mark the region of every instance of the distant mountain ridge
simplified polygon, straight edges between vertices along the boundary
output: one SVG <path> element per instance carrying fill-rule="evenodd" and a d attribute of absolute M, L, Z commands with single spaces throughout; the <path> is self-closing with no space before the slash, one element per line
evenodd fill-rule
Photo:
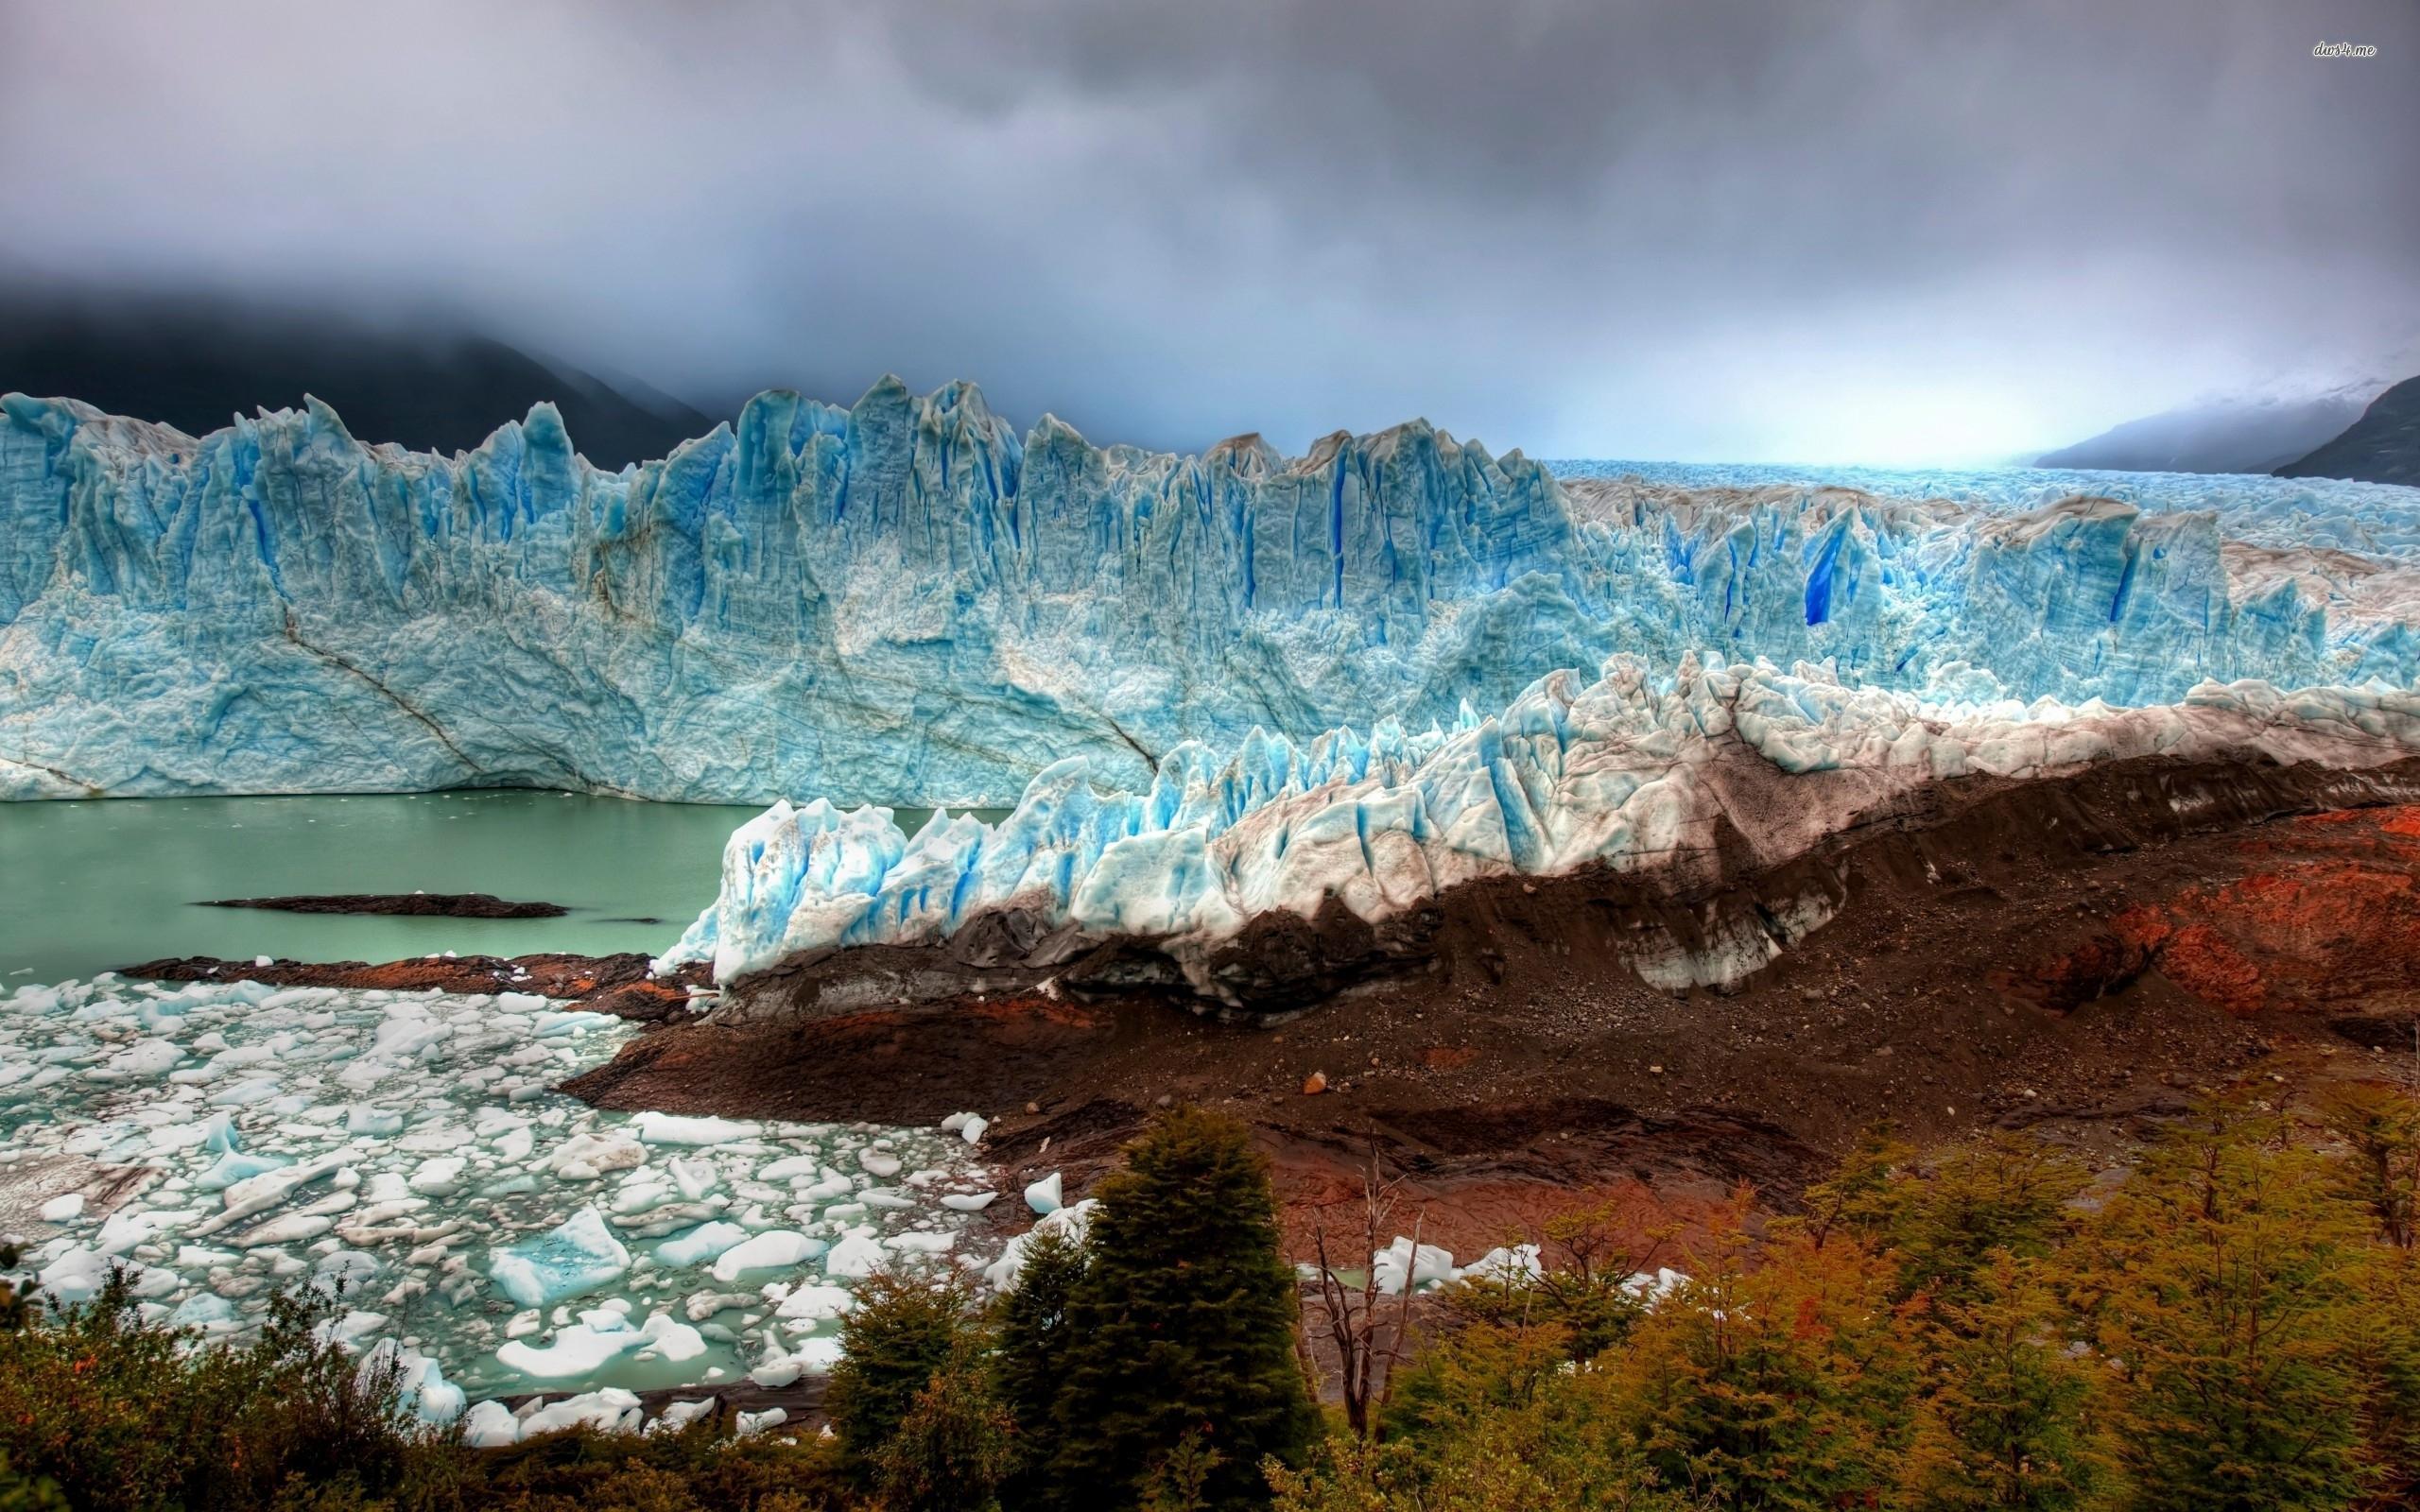
<path fill-rule="evenodd" d="M 2345 431 L 2300 459 L 2276 469 L 2278 476 L 2321 477 L 2420 486 L 2420 375 L 2401 381 L 2379 395 Z"/>
<path fill-rule="evenodd" d="M 2227 400 L 2187 406 L 2122 423 L 2086 440 L 2036 457 L 2032 465 L 2047 468 L 2207 473 L 2268 473 L 2292 464 L 2337 436 L 2360 417 L 2371 389 L 2363 386 L 2296 399 Z"/>
<path fill-rule="evenodd" d="M 577 450 L 605 470 L 664 456 L 712 427 L 713 421 L 684 404 L 628 380 L 612 381 L 534 356 L 500 341 L 470 334 L 427 335 L 303 316 L 268 316 L 195 301 L 122 301 L 110 307 L 21 298 L 0 302 L 0 390 L 80 400 L 107 411 L 164 422 L 198 438 L 227 425 L 233 415 L 302 406 L 306 393 L 333 406 L 363 436 L 418 450 L 450 453 L 476 448 L 504 421 L 523 416 L 538 402 L 553 402 Z"/>

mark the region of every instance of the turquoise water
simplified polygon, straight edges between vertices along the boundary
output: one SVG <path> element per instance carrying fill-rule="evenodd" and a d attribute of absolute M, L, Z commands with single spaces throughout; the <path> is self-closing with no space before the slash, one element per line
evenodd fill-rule
<path fill-rule="evenodd" d="M 0 804 L 0 984 L 60 981 L 160 957 L 199 954 L 380 961 L 451 951 L 467 954 L 662 952 L 716 895 L 723 842 L 756 808 L 638 802 L 545 792 L 489 791 L 411 795 L 133 799 Z M 565 918 L 509 920 L 314 916 L 196 906 L 204 900 L 285 894 L 410 892 L 487 892 L 509 900 L 555 902 L 572 910 Z M 901 809 L 898 818 L 912 833 L 926 814 Z"/>

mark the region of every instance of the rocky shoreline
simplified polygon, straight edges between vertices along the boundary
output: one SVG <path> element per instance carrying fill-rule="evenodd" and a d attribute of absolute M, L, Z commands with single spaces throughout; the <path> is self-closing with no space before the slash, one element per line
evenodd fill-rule
<path fill-rule="evenodd" d="M 630 1111 L 925 1125 L 964 1108 L 990 1118 L 982 1150 L 1003 1194 L 1058 1171 L 1069 1201 L 1086 1192 L 1159 1107 L 1212 1105 L 1248 1122 L 1272 1161 L 1288 1246 L 1304 1250 L 1314 1228 L 1357 1233 L 1367 1163 L 1398 1177 L 1396 1226 L 1463 1257 L 1535 1237 L 1555 1215 L 1599 1207 L 1637 1255 L 1668 1260 L 1742 1183 L 1778 1213 L 1863 1125 L 1884 1117 L 1923 1144 L 1995 1128 L 2031 1128 L 2111 1165 L 2203 1094 L 2257 1084 L 2263 1096 L 2290 1099 L 2330 1080 L 2380 1076 L 2412 1038 L 2420 932 L 2420 763 L 2354 774 L 2309 768 L 2130 763 L 2057 783 L 1947 783 L 1922 809 L 1885 816 L 1789 865 L 1679 897 L 1607 873 L 1481 883 L 1452 890 L 1424 914 L 1376 931 L 1325 913 L 1253 931 L 1266 971 L 1324 993 L 1309 1009 L 1220 1021 L 1168 989 L 1065 968 L 1024 985 L 972 978 L 957 991 L 838 1012 L 822 994 L 876 999 L 898 972 L 998 969 L 891 947 L 831 954 L 713 989 L 700 967 L 657 981 L 645 955 L 441 956 L 377 964 L 175 958 L 128 968 L 133 976 L 475 993 L 526 992 L 646 1025 L 614 1058 L 559 1088 L 596 1106 Z M 1655 988 L 1635 969 L 1641 955 L 1735 941 L 1743 927 L 1772 940 L 1772 959 L 1729 990 Z M 636 1393 L 645 1413 L 710 1396 L 728 1413 L 783 1408 L 786 1431 L 819 1426 L 821 1379 L 767 1388 L 744 1380 Z M 1772 927 L 1776 899 L 1824 898 L 1826 921 L 1791 938 Z M 1030 1220 L 1014 1201 L 994 1204 L 980 1241 L 995 1247 Z"/>
<path fill-rule="evenodd" d="M 1434 1241 L 1477 1253 L 1571 1205 L 1608 1200 L 1637 1210 L 1639 1228 L 1686 1223 L 1745 1180 L 1776 1211 L 1862 1125 L 1886 1116 L 1920 1141 L 2029 1125 L 2097 1149 L 2117 1149 L 2206 1090 L 2253 1076 L 2351 1074 L 2410 1031 L 2399 984 L 2420 954 L 2420 763 L 2354 773 L 2315 767 L 2123 763 L 2059 782 L 1953 782 L 1788 864 L 1682 895 L 1613 872 L 1472 883 L 1376 929 L 1337 910 L 1263 921 L 1232 947 L 1288 995 L 1286 1011 L 1228 1022 L 1201 1015 L 1184 994 L 1115 970 L 1130 948 L 1113 940 L 1046 971 L 968 954 L 1012 933 L 1007 920 L 972 942 L 834 952 L 735 982 L 716 1000 L 698 967 L 660 983 L 640 955 L 447 958 L 372 964 L 147 962 L 134 975 L 543 995 L 649 1024 L 614 1057 L 561 1089 L 602 1108 L 695 1114 L 928 1125 L 960 1108 L 985 1112 L 1004 1191 L 1056 1168 L 1075 1195 L 1157 1108 L 1182 1101 L 1222 1106 L 1258 1129 L 1296 1230 L 1354 1192 L 1372 1152 L 1406 1175 Z M 1772 958 L 1736 987 L 1670 991 L 1641 979 L 1640 959 L 1745 942 Z M 1814 897 L 1825 921 L 1806 933 L 1781 924 L 1785 907 Z"/>

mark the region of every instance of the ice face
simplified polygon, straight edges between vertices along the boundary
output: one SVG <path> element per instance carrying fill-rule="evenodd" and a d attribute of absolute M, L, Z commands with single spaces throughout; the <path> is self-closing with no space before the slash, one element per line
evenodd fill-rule
<path fill-rule="evenodd" d="M 882 810 L 778 804 L 734 833 L 725 852 L 721 891 L 665 960 L 707 960 L 727 980 L 804 951 L 840 945 L 936 940 L 989 909 L 1023 908 L 1047 926 L 1170 936 L 1166 948 L 1189 970 L 1252 916 L 1285 908 L 1309 917 L 1331 896 L 1366 919 L 1384 919 L 1474 877 L 1676 867 L 1715 853 L 1720 824 L 1738 831 L 1767 865 L 1789 859 L 1875 807 L 1925 783 L 1974 773 L 2030 779 L 2140 755 L 2375 765 L 2420 751 L 2420 696 L 2377 684 L 2284 693 L 2265 683 L 2201 684 L 2173 705 L 2131 709 L 1917 696 L 1848 683 L 1831 667 L 1685 662 L 1661 678 L 1636 658 L 1615 657 L 1594 683 L 1564 674 L 1542 679 L 1498 713 L 1410 736 L 1390 720 L 1364 735 L 1344 728 L 1305 744 L 1256 731 L 1225 757 L 1188 742 L 1167 754 L 1147 790 L 1102 794 L 1081 758 L 1048 768 L 999 824 L 937 816 L 911 839 Z M 1672 968 L 1729 981 L 1769 958 L 1755 954 Z M 1046 1182 L 1026 1194 L 1039 1212 L 1057 1199 Z"/>
<path fill-rule="evenodd" d="M 547 1089 L 610 1056 L 631 1031 L 616 1020 L 576 1036 L 551 1032 L 566 1015 L 540 997 L 276 988 L 254 983 L 151 984 L 109 977 L 0 994 L 0 1193 L 24 1194 L 22 1209 L 0 1204 L 0 1229 L 22 1229 L 31 1242 L 25 1264 L 61 1303 L 89 1299 L 116 1265 L 130 1270 L 144 1315 L 224 1339 L 247 1335 L 280 1288 L 312 1286 L 338 1300 L 331 1338 L 397 1364 L 407 1400 L 431 1421 L 459 1417 L 472 1398 L 550 1387 L 619 1389 L 737 1381 L 767 1353 L 820 1369 L 859 1270 L 823 1263 L 834 1246 L 898 1269 L 966 1263 L 938 1243 L 969 1219 L 945 1201 L 988 1186 L 958 1133 L 601 1113 Z M 882 1188 L 857 1157 L 875 1150 L 935 1174 L 920 1183 Z M 527 1423 L 483 1412 L 473 1431 L 522 1433 Z M 145 1172 L 130 1194 L 119 1176 Z"/>
<path fill-rule="evenodd" d="M 1367 437 L 1331 436 L 1293 460 L 1247 437 L 1190 458 L 1093 444 L 1050 418 L 1020 438 L 963 384 L 920 398 L 886 379 L 846 410 L 774 391 L 665 460 L 610 474 L 587 466 L 546 404 L 452 458 L 364 444 L 323 404 L 245 420 L 200 438 L 61 400 L 0 399 L 0 795 L 372 791 L 517 783 L 662 799 L 1007 803 L 1054 763 L 1083 756 L 1102 782 L 1138 787 L 1183 740 L 1232 750 L 1257 726 L 1295 738 L 1393 716 L 1413 730 L 1507 703 L 1538 677 L 1629 651 L 1665 667 L 1704 645 L 1731 660 L 1828 661 L 1849 680 L 1912 692 L 1981 677 L 2020 701 L 2171 703 L 2205 678 L 2294 686 L 2411 681 L 2420 659 L 2407 612 L 2420 541 L 2420 490 L 2298 480 L 2079 479 L 2083 497 L 2041 498 L 1949 479 L 1964 503 L 1811 488 L 1729 490 L 1574 481 L 1416 422 Z M 1196 864 L 1176 834 L 1124 858 L 1157 872 Z M 1210 923 L 1122 892 L 1138 930 Z M 2306 549 L 2319 541 L 2371 555 L 2353 561 Z"/>

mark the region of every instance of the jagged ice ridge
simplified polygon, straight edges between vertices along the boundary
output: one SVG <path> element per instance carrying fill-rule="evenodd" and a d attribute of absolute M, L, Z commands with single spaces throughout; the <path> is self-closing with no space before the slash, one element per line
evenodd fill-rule
<path fill-rule="evenodd" d="M 1590 866 L 1688 875 L 1711 864 L 1725 834 L 1743 839 L 1762 865 L 1781 864 L 1918 785 L 1975 774 L 2031 780 L 2138 756 L 2373 766 L 2420 752 L 2420 696 L 2379 685 L 2283 694 L 2264 682 L 2202 683 L 2175 706 L 2120 709 L 2102 704 L 1936 702 L 1840 680 L 1828 667 L 1684 662 L 1662 679 L 1637 658 L 1617 655 L 1594 684 L 1564 672 L 1539 680 L 1500 713 L 1411 735 L 1388 719 L 1364 739 L 1347 727 L 1303 744 L 1255 731 L 1229 757 L 1189 741 L 1165 757 L 1147 791 L 1100 794 L 1082 757 L 1061 762 L 1036 778 L 1011 814 L 996 824 L 936 813 L 911 839 L 884 809 L 778 803 L 730 838 L 719 895 L 657 967 L 705 959 L 726 982 L 801 954 L 856 944 L 937 942 L 985 912 L 1012 909 L 1097 936 L 1157 936 L 1205 995 L 1220 995 L 1202 965 L 1253 917 L 1284 908 L 1310 918 L 1331 897 L 1368 921 L 1398 915 L 1459 884 L 1491 876 L 1565 874 Z M 1770 933 L 1754 933 L 1708 953 L 1634 963 L 1651 982 L 1673 988 L 1737 980 L 1780 948 Z M 1826 901 L 1805 899 L 1784 929 L 1800 935 L 1824 922 Z"/>
<path fill-rule="evenodd" d="M 324 404 L 257 416 L 199 438 L 63 400 L 0 399 L 0 797 L 560 786 L 666 799 L 1007 802 L 1069 757 L 1104 782 L 1145 788 L 1184 740 L 1239 749 L 1253 732 L 1451 724 L 1463 707 L 1501 709 L 1542 675 L 1629 653 L 1666 669 L 1703 646 L 1713 662 L 1824 662 L 1842 683 L 1978 705 L 2004 698 L 2168 705 L 2206 679 L 2296 687 L 2412 683 L 2415 490 L 2323 482 L 2126 481 L 2135 498 L 1911 500 L 1833 487 L 1729 487 L 1749 477 L 1564 481 L 1517 451 L 1500 458 L 1418 422 L 1369 437 L 1331 436 L 1290 461 L 1251 436 L 1191 457 L 1094 445 L 1049 417 L 1020 438 L 962 384 L 920 398 L 888 378 L 847 409 L 772 391 L 666 460 L 606 473 L 581 460 L 550 405 L 451 458 L 357 441 Z M 2338 521 L 2327 551 L 2298 546 L 2320 519 Z"/>

